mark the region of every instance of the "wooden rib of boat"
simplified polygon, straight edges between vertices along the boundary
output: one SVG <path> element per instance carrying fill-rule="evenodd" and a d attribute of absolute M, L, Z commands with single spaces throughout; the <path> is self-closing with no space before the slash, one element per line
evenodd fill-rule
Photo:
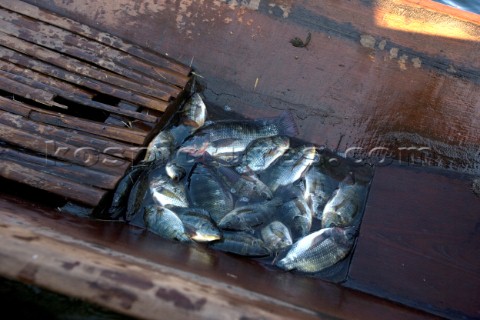
<path fill-rule="evenodd" d="M 480 199 L 478 195 L 480 156 L 480 17 L 430 1 L 402 0 L 317 1 L 283 0 L 212 1 L 100 0 L 94 2 L 2 0 L 0 4 L 0 90 L 24 98 L 17 101 L 8 96 L 0 97 L 1 159 L 0 239 L 0 276 L 35 285 L 91 302 L 139 319 L 177 318 L 348 319 L 480 319 Z M 82 168 L 68 152 L 53 159 L 71 164 L 69 169 L 59 166 L 49 172 L 42 171 L 40 160 L 25 150 L 40 151 L 38 142 L 50 136 L 65 148 L 88 141 L 91 147 L 144 146 L 161 125 L 161 113 L 175 101 L 189 81 L 191 67 L 207 102 L 229 112 L 252 118 L 276 115 L 287 109 L 294 113 L 299 129 L 299 138 L 343 153 L 375 168 L 358 240 L 345 281 L 340 283 L 268 269 L 255 262 L 203 248 L 165 241 L 140 229 L 118 222 L 98 221 L 58 211 L 56 206 L 66 198 L 89 208 L 101 204 L 128 166 Z M 102 111 L 103 125 L 63 110 L 71 104 Z M 126 163 L 137 160 L 139 152 L 120 155 L 106 152 L 100 156 Z M 294 46 L 291 41 L 296 37 L 304 41 L 310 33 L 311 39 L 307 46 Z M 123 123 L 131 121 L 139 125 L 126 127 Z M 20 182 L 34 188 L 17 187 Z M 116 98 L 113 105 L 105 96 Z"/>

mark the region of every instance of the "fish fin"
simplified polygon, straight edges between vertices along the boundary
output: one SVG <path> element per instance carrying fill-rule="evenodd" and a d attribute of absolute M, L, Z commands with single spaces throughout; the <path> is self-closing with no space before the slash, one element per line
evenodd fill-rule
<path fill-rule="evenodd" d="M 295 121 L 294 117 L 292 113 L 288 111 L 283 111 L 280 115 L 275 121 L 276 124 L 279 130 L 279 135 L 283 135 L 292 137 L 298 135 L 298 128 L 295 122 Z"/>
<path fill-rule="evenodd" d="M 323 232 L 318 235 L 318 236 L 313 239 L 311 243 L 311 247 L 315 246 L 319 244 L 325 240 L 329 237 L 329 233 L 327 232 Z"/>

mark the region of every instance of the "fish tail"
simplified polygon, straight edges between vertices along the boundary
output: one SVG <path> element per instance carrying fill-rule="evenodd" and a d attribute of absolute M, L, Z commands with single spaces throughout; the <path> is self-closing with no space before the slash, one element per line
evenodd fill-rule
<path fill-rule="evenodd" d="M 279 130 L 279 135 L 283 135 L 292 137 L 298 135 L 298 128 L 295 122 L 295 121 L 294 117 L 292 113 L 288 111 L 285 111 L 281 113 L 281 114 L 275 121 L 276 125 Z"/>

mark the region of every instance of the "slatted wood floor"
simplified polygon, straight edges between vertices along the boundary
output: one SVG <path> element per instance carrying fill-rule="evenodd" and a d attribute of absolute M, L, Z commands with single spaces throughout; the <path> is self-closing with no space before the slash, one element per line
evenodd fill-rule
<path fill-rule="evenodd" d="M 176 106 L 182 98 L 182 93 L 189 80 L 190 68 L 169 58 L 72 20 L 17 0 L 3 0 L 0 6 L 0 177 L 48 191 L 85 206 L 96 207 L 116 185 L 125 172 L 138 157 L 150 137 L 155 133 L 167 108 Z"/>

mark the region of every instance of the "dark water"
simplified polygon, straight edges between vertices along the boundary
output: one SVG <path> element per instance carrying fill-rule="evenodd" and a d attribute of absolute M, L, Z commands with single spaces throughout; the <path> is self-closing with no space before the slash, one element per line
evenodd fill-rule
<path fill-rule="evenodd" d="M 480 1 L 478 0 L 434 0 L 437 2 L 445 4 L 462 10 L 480 14 Z"/>

